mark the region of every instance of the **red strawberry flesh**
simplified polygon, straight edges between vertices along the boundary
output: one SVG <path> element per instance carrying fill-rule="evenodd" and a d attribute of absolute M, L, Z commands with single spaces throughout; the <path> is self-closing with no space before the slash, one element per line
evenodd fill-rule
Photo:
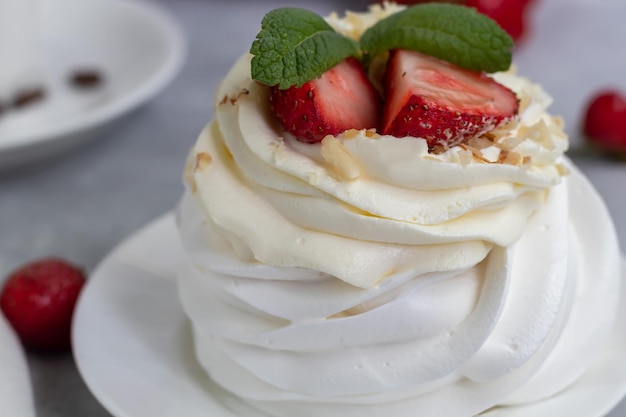
<path fill-rule="evenodd" d="M 474 136 L 484 133 L 513 118 L 518 112 L 519 103 L 514 93 L 484 73 L 465 70 L 445 61 L 413 51 L 395 50 L 391 54 L 385 79 L 386 100 L 381 133 L 398 137 L 420 137 L 426 139 L 430 148 L 438 145 L 452 147 Z"/>
<path fill-rule="evenodd" d="M 320 77 L 304 84 L 300 87 L 295 86 L 282 90 L 277 87 L 270 87 L 270 95 L 271 105 L 276 116 L 283 128 L 302 142 L 313 143 L 320 142 L 326 135 L 337 135 L 349 129 L 367 129 L 377 127 L 380 113 L 380 100 L 375 89 L 368 79 L 367 75 L 359 62 L 353 58 L 349 58 L 326 72 Z"/>

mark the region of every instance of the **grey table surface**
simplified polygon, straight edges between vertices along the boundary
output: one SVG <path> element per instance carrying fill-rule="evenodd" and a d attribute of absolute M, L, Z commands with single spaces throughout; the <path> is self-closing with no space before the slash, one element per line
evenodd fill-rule
<path fill-rule="evenodd" d="M 202 128 L 211 117 L 213 94 L 219 81 L 238 56 L 249 47 L 264 13 L 273 7 L 299 5 L 325 14 L 332 10 L 362 9 L 366 1 L 289 0 L 152 0 L 169 11 L 180 23 L 188 38 L 188 56 L 180 74 L 156 99 L 101 132 L 89 142 L 60 156 L 0 174 L 0 278 L 25 261 L 52 254 L 66 258 L 91 270 L 123 239 L 141 226 L 174 207 L 182 192 L 181 172 L 187 152 Z M 111 417 L 91 394 L 81 379 L 71 355 L 51 356 L 28 355 L 34 390 L 38 417 Z M 622 245 L 626 242 L 626 193 L 616 192 L 626 181 L 626 164 L 612 162 L 596 156 L 574 159 L 604 197 L 615 222 Z M 626 416 L 626 402 L 622 402 L 609 416 Z M 557 95 L 555 105 L 557 114 L 559 99 L 571 105 L 571 100 Z M 576 145 L 581 140 L 573 133 L 572 140 Z"/>

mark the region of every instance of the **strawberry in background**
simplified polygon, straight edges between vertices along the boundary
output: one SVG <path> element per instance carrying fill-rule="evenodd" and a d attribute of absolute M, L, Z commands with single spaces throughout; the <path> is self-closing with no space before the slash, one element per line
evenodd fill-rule
<path fill-rule="evenodd" d="M 589 142 L 593 144 L 596 148 L 614 156 L 619 156 L 622 160 L 626 155 L 626 96 L 621 91 L 614 89 L 605 89 L 597 92 L 590 98 L 584 114 L 583 126 L 583 132 Z"/>
<path fill-rule="evenodd" d="M 436 2 L 442 2 L 460 4 L 475 8 L 480 12 L 492 18 L 518 43 L 525 37 L 527 29 L 527 20 L 530 13 L 531 7 L 535 0 L 395 0 L 399 4 L 412 5 L 421 3 Z M 377 1 L 381 3 L 384 1 Z"/>
<path fill-rule="evenodd" d="M 526 22 L 528 18 L 530 8 L 529 6 L 533 4 L 534 0 L 468 0 L 464 3 L 470 7 L 474 7 L 480 12 L 490 17 L 500 24 L 500 25 L 517 43 L 523 38 L 526 30 Z"/>
<path fill-rule="evenodd" d="M 0 314 L 4 314 L 13 327 L 25 348 L 30 350 L 47 353 L 67 352 L 71 346 L 71 323 L 76 302 L 86 280 L 84 273 L 80 268 L 62 259 L 54 258 L 45 258 L 28 263 L 14 271 L 7 277 L 0 292 Z"/>

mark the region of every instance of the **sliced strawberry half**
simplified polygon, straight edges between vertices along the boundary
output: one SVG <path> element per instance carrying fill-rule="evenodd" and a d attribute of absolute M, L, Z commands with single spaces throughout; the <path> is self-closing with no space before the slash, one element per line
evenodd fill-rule
<path fill-rule="evenodd" d="M 390 56 L 385 77 L 386 98 L 381 133 L 398 137 L 420 137 L 426 139 L 430 148 L 437 146 L 451 147 L 461 143 L 472 137 L 486 132 L 509 120 L 517 115 L 519 107 L 518 99 L 514 93 L 484 73 L 465 70 L 445 61 L 413 51 L 401 50 L 393 50 Z"/>
<path fill-rule="evenodd" d="M 353 58 L 348 58 L 326 72 L 320 77 L 304 84 L 300 87 L 294 86 L 284 90 L 274 87 L 270 87 L 270 99 L 272 108 L 282 127 L 302 142 L 313 143 L 319 142 L 327 135 L 337 135 L 349 129 L 363 129 L 376 128 L 378 124 L 381 105 L 377 92 L 369 80 L 365 71 L 359 62 Z"/>

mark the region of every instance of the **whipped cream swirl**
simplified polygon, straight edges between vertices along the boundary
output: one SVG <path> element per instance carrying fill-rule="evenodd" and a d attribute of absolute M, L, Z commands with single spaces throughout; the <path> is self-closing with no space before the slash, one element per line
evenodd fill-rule
<path fill-rule="evenodd" d="M 564 170 L 561 159 L 568 142 L 557 120 L 544 113 L 550 99 L 543 94 L 534 94 L 539 88 L 508 73 L 499 77 L 517 92 L 525 103 L 516 126 L 481 148 L 456 147 L 437 155 L 429 153 L 426 141 L 420 138 L 404 139 L 377 135 L 369 131 L 350 131 L 339 137 L 328 137 L 320 144 L 313 145 L 300 143 L 282 131 L 269 110 L 267 88 L 250 79 L 250 56 L 241 58 L 223 82 L 217 94 L 215 119 L 200 136 L 188 163 L 187 178 L 212 224 L 233 246 L 241 259 L 282 267 L 299 267 L 324 272 L 357 287 L 369 288 L 394 275 L 458 270 L 478 264 L 495 245 L 509 246 L 520 238 L 529 216 L 545 202 L 547 188 L 558 183 Z M 487 162 L 481 155 L 494 152 L 518 155 L 518 163 Z"/>
<path fill-rule="evenodd" d="M 573 166 L 572 175 L 551 191 L 545 204 L 528 222 L 522 237 L 510 247 L 495 246 L 484 260 L 466 269 L 420 274 L 399 274 L 366 291 L 320 272 L 243 261 L 207 218 L 189 193 L 179 207 L 183 238 L 192 261 L 180 277 L 180 297 L 192 323 L 197 357 L 204 368 L 219 385 L 236 396 L 228 403 L 238 415 L 284 417 L 297 415 L 326 416 L 423 416 L 470 417 L 496 406 L 523 404 L 553 395 L 578 380 L 603 349 L 612 330 L 618 303 L 620 268 L 616 236 L 604 205 L 590 185 Z"/>

